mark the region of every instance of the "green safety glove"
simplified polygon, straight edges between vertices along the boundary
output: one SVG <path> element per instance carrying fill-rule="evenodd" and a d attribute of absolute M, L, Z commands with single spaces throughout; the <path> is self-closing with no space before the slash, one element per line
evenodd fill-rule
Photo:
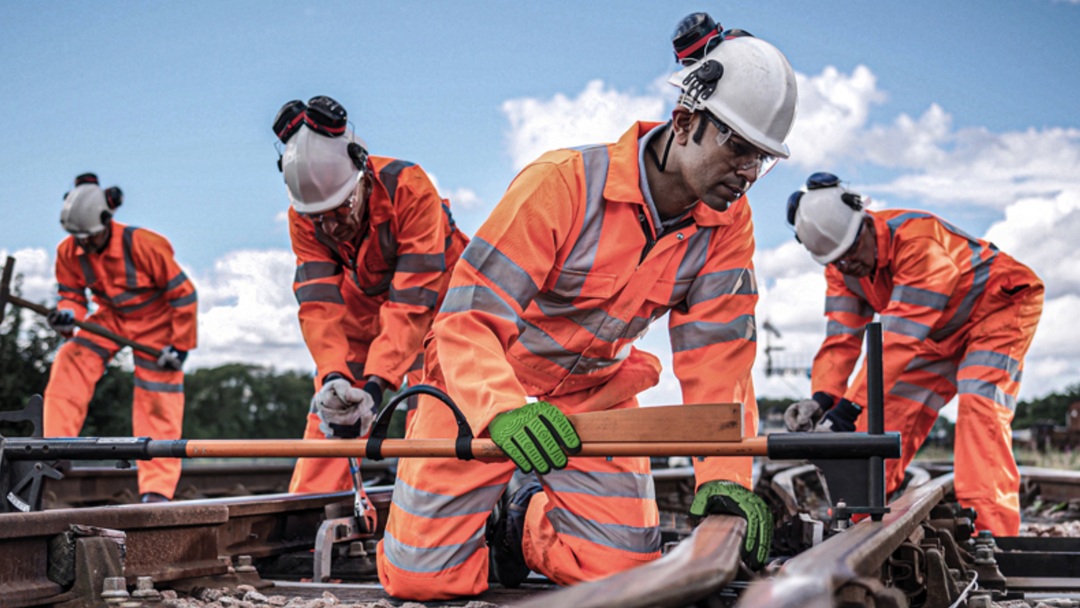
<path fill-rule="evenodd" d="M 742 556 L 752 570 L 757 570 L 764 564 L 770 548 L 774 527 L 773 517 L 771 511 L 762 499 L 751 491 L 739 484 L 731 481 L 720 480 L 706 482 L 699 488 L 690 508 L 690 516 L 699 518 L 713 514 L 728 514 L 743 517 L 748 521 L 746 541 L 741 552 Z"/>
<path fill-rule="evenodd" d="M 578 454 L 581 449 L 581 441 L 568 418 L 559 410 L 548 402 L 538 401 L 513 410 L 496 415 L 488 425 L 492 440 L 524 473 L 536 472 L 545 475 L 553 469 L 563 469 L 568 463 L 567 454 Z"/>

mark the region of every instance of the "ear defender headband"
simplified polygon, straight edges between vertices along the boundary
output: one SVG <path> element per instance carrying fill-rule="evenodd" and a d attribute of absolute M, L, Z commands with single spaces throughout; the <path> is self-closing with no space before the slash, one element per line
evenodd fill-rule
<path fill-rule="evenodd" d="M 786 217 L 788 224 L 794 227 L 799 205 L 803 194 L 809 191 L 829 188 L 840 187 L 840 178 L 833 174 L 825 172 L 818 172 L 811 175 L 804 186 L 790 196 L 787 202 L 787 212 Z M 864 207 L 861 196 L 855 193 L 843 192 L 840 197 L 842 202 L 855 211 L 861 211 Z M 796 233 L 796 241 L 802 242 Z"/>
<path fill-rule="evenodd" d="M 279 110 L 272 127 L 280 142 L 285 145 L 301 126 L 306 126 L 316 132 L 328 137 L 338 137 L 344 134 L 348 123 L 346 111 L 343 106 L 328 96 L 318 96 L 311 98 L 306 105 L 300 100 L 289 101 Z M 354 164 L 361 171 L 365 171 L 368 153 L 360 144 L 353 142 L 348 145 L 348 153 Z M 281 154 L 277 162 L 279 171 L 283 171 Z"/>

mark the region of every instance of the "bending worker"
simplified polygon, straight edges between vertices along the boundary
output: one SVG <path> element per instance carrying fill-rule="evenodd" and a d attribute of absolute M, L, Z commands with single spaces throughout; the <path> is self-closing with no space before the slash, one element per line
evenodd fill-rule
<path fill-rule="evenodd" d="M 750 207 L 744 194 L 775 159 L 789 155 L 784 142 L 796 113 L 796 85 L 793 70 L 779 50 L 758 38 L 724 40 L 703 58 L 670 78 L 683 91 L 669 123 L 636 123 L 615 143 L 549 152 L 523 170 L 465 250 L 426 349 L 425 382 L 445 390 L 464 412 L 476 436 L 489 436 L 512 460 L 486 463 L 451 459 L 402 459 L 386 531 L 377 553 L 380 582 L 395 597 L 428 600 L 476 594 L 489 587 L 489 554 L 495 580 L 512 588 L 534 570 L 563 585 L 599 578 L 660 557 L 658 512 L 647 458 L 574 458 L 580 442 L 565 414 L 638 407 L 636 394 L 657 384 L 661 367 L 657 357 L 632 347 L 652 322 L 669 312 L 674 368 L 687 403 L 729 401 L 745 403 L 747 433 L 757 432 L 757 413 L 750 373 L 756 348 L 754 246 Z M 751 490 L 751 458 L 695 461 L 698 491 L 691 514 L 732 513 L 749 518 L 745 549 L 750 564 L 764 562 L 772 534 L 771 514 Z M 425 395 L 407 434 L 411 438 L 448 438 L 457 435 L 453 417 L 443 404 Z"/>
<path fill-rule="evenodd" d="M 468 241 L 453 223 L 447 201 L 442 200 L 422 168 L 410 162 L 368 155 L 365 144 L 348 129 L 346 110 L 331 98 L 319 96 L 306 103 L 291 101 L 280 110 L 273 129 L 285 146 L 280 165 L 292 204 L 288 214 L 292 247 L 298 261 L 293 287 L 299 306 L 299 319 L 304 339 L 316 363 L 315 393 L 303 438 L 353 438 L 365 435 L 386 389 L 398 389 L 407 375 L 410 386 L 419 383 L 423 360 L 421 343 L 449 284 L 449 274 Z M 328 492 L 353 488 L 346 459 L 301 458 L 296 462 L 290 492 Z"/>
<path fill-rule="evenodd" d="M 1038 324 L 1043 302 L 1043 284 L 1031 270 L 984 240 L 975 238 L 930 213 L 904 210 L 868 211 L 866 199 L 842 187 L 834 174 L 817 173 L 789 200 L 788 221 L 794 224 L 797 237 L 816 261 L 825 265 L 827 336 L 813 363 L 812 376 L 813 399 L 792 404 L 785 416 L 789 431 L 819 430 L 852 431 L 866 401 L 866 366 L 849 387 L 848 379 L 860 355 L 865 325 L 878 313 L 884 328 L 884 355 L 885 429 L 902 433 L 902 459 L 887 461 L 887 491 L 892 492 L 902 484 L 905 470 L 931 430 L 940 409 L 958 393 L 959 409 L 955 430 L 955 491 L 960 504 L 977 510 L 976 528 L 1012 537 L 1019 532 L 1019 475 L 1011 447 L 1011 427 L 1025 356 Z M 865 430 L 866 419 L 858 420 L 859 430 Z"/>
<path fill-rule="evenodd" d="M 56 272 L 60 301 L 48 318 L 49 325 L 67 339 L 55 356 L 44 398 L 44 435 L 51 437 L 77 437 L 83 425 L 97 380 L 103 375 L 106 364 L 122 347 L 109 339 L 87 332 L 75 332 L 75 319 L 91 321 L 117 334 L 162 351 L 157 360 L 134 350 L 134 374 L 133 435 L 162 440 L 181 438 L 184 404 L 182 363 L 197 343 L 197 295 L 194 287 L 174 259 L 172 247 L 164 237 L 148 230 L 124 225 L 110 219 L 122 200 L 122 192 L 115 186 L 103 192 L 94 173 L 77 176 L 74 189 L 66 195 L 61 216 L 62 227 L 71 234 L 57 248 Z M 142 502 L 158 502 L 172 499 L 181 471 L 180 460 L 157 458 L 139 463 L 137 473 Z M 88 303 L 85 292 L 89 287 L 98 309 L 87 319 Z"/>

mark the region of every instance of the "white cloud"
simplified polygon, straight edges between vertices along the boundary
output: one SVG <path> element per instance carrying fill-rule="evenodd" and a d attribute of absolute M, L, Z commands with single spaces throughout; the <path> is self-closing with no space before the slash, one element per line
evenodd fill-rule
<path fill-rule="evenodd" d="M 883 103 L 887 96 L 876 87 L 876 77 L 867 66 L 860 65 L 849 75 L 841 73 L 834 67 L 828 66 L 817 76 L 809 77 L 800 73 L 796 74 L 799 97 L 799 110 L 792 131 L 787 140 L 791 153 L 790 161 L 808 169 L 814 170 L 848 154 L 858 146 L 858 142 L 869 116 L 871 105 Z"/>
<path fill-rule="evenodd" d="M 428 172 L 427 174 L 433 185 L 442 197 L 450 200 L 452 211 L 460 210 L 467 211 L 481 209 L 485 207 L 484 201 L 470 188 L 460 187 L 454 190 L 447 190 L 441 186 L 436 176 Z"/>
<path fill-rule="evenodd" d="M 572 99 L 560 93 L 550 99 L 522 98 L 506 100 L 500 108 L 510 121 L 510 129 L 507 135 L 508 149 L 516 172 L 549 150 L 587 144 L 616 141 L 636 120 L 662 120 L 670 95 L 662 92 L 660 80 L 652 84 L 653 94 L 637 95 L 606 88 L 602 80 L 592 80 L 576 98 Z"/>
<path fill-rule="evenodd" d="M 1040 198 L 1022 199 L 1006 208 L 1004 219 L 992 225 L 985 236 L 1004 251 L 1032 268 L 1046 284 L 1048 297 L 1054 297 L 1064 294 L 1080 294 L 1080 250 L 1077 246 L 1076 235 L 1080 234 L 1080 190 L 1068 190 L 1051 199 Z"/>
<path fill-rule="evenodd" d="M 56 284 L 53 254 L 44 248 L 24 248 L 11 252 L 6 249 L 0 249 L 0 269 L 9 255 L 15 258 L 14 275 L 22 275 L 21 290 L 21 298 L 37 303 L 45 302 L 49 306 L 55 305 L 56 295 Z M 13 275 L 12 282 L 13 288 L 15 279 Z"/>

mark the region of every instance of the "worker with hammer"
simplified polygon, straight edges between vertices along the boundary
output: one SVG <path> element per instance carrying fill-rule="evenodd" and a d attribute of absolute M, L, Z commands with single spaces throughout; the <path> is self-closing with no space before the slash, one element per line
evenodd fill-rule
<path fill-rule="evenodd" d="M 425 382 L 446 391 L 462 410 L 476 436 L 489 436 L 512 460 L 496 462 L 444 459 L 401 460 L 388 522 L 377 552 L 380 581 L 391 596 L 425 601 L 477 594 L 488 588 L 489 575 L 508 588 L 517 586 L 534 570 L 563 585 L 600 578 L 660 557 L 661 544 L 655 495 L 647 457 L 574 458 L 582 444 L 566 414 L 638 407 L 636 394 L 659 383 L 660 365 L 658 358 L 633 346 L 654 321 L 668 313 L 675 370 L 685 403 L 744 403 L 746 434 L 757 434 L 757 412 L 750 372 L 756 352 L 754 238 L 747 189 L 788 150 L 785 144 L 796 110 L 796 76 L 783 54 L 768 42 L 750 36 L 724 37 L 714 25 L 707 34 L 716 38 L 702 57 L 669 79 L 683 93 L 668 123 L 636 123 L 615 143 L 552 151 L 525 167 L 465 250 L 425 350 Z M 741 547 L 751 568 L 760 566 L 768 555 L 773 519 L 763 501 L 751 492 L 751 458 L 695 458 L 697 492 L 690 515 L 727 514 L 746 517 L 748 533 Z M 425 395 L 408 430 L 407 438 L 454 437 L 457 428 L 450 410 Z"/>
<path fill-rule="evenodd" d="M 1011 425 L 1026 355 L 1043 309 L 1044 285 L 1034 272 L 984 239 L 977 239 L 932 213 L 896 209 L 869 211 L 869 200 L 843 186 L 837 175 L 817 172 L 789 199 L 787 219 L 814 260 L 825 266 L 827 334 L 812 367 L 812 398 L 791 405 L 784 416 L 790 431 L 849 431 L 866 429 L 866 416 L 860 416 L 867 397 L 865 365 L 849 385 L 849 378 L 860 355 L 865 325 L 879 313 L 883 327 L 884 430 L 902 433 L 902 458 L 887 461 L 887 491 L 892 492 L 903 483 L 905 469 L 928 435 L 942 407 L 955 396 L 960 397 L 955 440 L 955 493 L 961 505 L 977 510 L 976 528 L 1011 537 L 1019 534 L 1019 476 L 1011 445 Z"/>
<path fill-rule="evenodd" d="M 98 308 L 87 319 L 111 332 L 151 348 L 134 351 L 133 435 L 165 440 L 181 438 L 184 403 L 182 363 L 197 341 L 197 297 L 195 288 L 175 260 L 170 242 L 151 230 L 116 223 L 111 217 L 122 201 L 122 191 L 115 186 L 103 191 L 93 173 L 77 176 L 74 189 L 65 196 L 60 223 L 70 235 L 57 246 L 56 275 L 60 297 L 57 309 L 48 315 L 49 325 L 67 339 L 55 356 L 44 398 L 44 435 L 51 437 L 75 437 L 80 433 L 97 380 L 103 375 L 106 363 L 121 349 L 121 344 L 100 335 L 81 330 L 75 333 L 75 323 L 88 317 L 87 288 Z M 139 490 L 143 503 L 171 500 L 182 468 L 178 459 L 156 459 L 138 464 Z M 156 360 L 143 350 L 161 349 Z"/>

